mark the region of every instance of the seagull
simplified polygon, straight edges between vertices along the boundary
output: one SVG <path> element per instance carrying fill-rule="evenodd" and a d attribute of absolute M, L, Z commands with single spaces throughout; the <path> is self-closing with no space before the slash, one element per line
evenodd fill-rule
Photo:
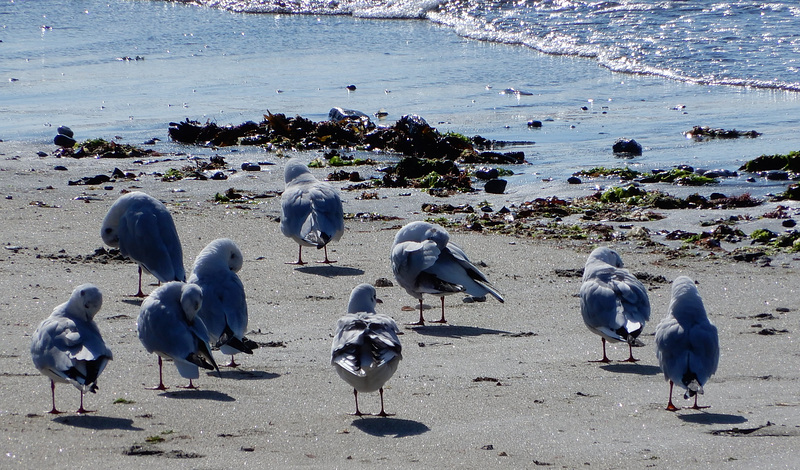
<path fill-rule="evenodd" d="M 608 247 L 601 247 L 594 250 L 589 256 L 584 269 L 583 282 L 580 290 L 581 310 L 584 322 L 591 332 L 602 336 L 603 358 L 595 362 L 610 363 L 606 353 L 606 341 L 615 342 L 628 342 L 630 355 L 626 362 L 637 362 L 632 353 L 632 347 L 643 345 L 638 338 L 650 316 L 650 304 L 646 288 L 636 277 L 623 267 L 623 263 L 618 253 Z"/>
<path fill-rule="evenodd" d="M 694 409 L 708 408 L 698 406 L 697 402 L 698 394 L 704 394 L 703 386 L 717 370 L 719 359 L 719 344 L 717 328 L 709 321 L 702 300 L 694 283 L 689 277 L 681 276 L 672 281 L 672 296 L 667 315 L 655 329 L 655 338 L 658 360 L 666 380 L 670 382 L 670 396 L 666 410 L 675 412 L 678 408 L 672 403 L 672 393 L 674 383 L 686 390 L 684 400 L 694 396 Z"/>
<path fill-rule="evenodd" d="M 422 297 L 425 293 L 441 297 L 442 318 L 434 323 L 446 323 L 444 311 L 444 296 L 464 291 L 474 297 L 482 297 L 489 293 L 502 303 L 504 299 L 477 267 L 471 263 L 463 250 L 449 241 L 449 233 L 439 225 L 418 221 L 408 224 L 399 230 L 395 237 L 391 253 L 391 262 L 394 275 L 398 282 L 412 297 L 419 299 L 420 309 L 419 321 L 411 325 L 424 325 Z"/>
<path fill-rule="evenodd" d="M 196 388 L 191 380 L 199 377 L 199 367 L 210 370 L 219 370 L 214 360 L 208 343 L 209 339 L 208 331 L 202 320 L 196 316 L 203 302 L 203 293 L 198 285 L 179 282 L 169 282 L 157 288 L 143 301 L 137 321 L 138 337 L 148 353 L 157 353 L 158 359 L 160 384 L 154 390 L 167 390 L 163 383 L 162 366 L 162 358 L 173 360 L 181 376 L 190 380 L 187 388 Z"/>
<path fill-rule="evenodd" d="M 356 409 L 354 415 L 359 416 L 363 415 L 358 406 L 358 392 L 369 393 L 379 390 L 381 402 L 380 416 L 390 416 L 384 409 L 383 386 L 395 372 L 401 359 L 401 345 L 397 334 L 399 330 L 394 320 L 388 316 L 375 313 L 377 298 L 375 288 L 368 284 L 361 284 L 352 289 L 347 314 L 338 320 L 331 353 L 331 363 L 340 377 L 353 387 Z"/>
<path fill-rule="evenodd" d="M 252 354 L 254 349 L 258 349 L 258 344 L 244 337 L 248 321 L 248 314 L 244 287 L 237 273 L 243 265 L 243 256 L 239 248 L 231 239 L 223 238 L 212 241 L 197 256 L 188 282 L 199 286 L 202 290 L 202 304 L 197 314 L 208 330 L 211 343 L 224 354 L 232 356 L 228 367 L 237 367 L 234 355 L 240 353 Z"/>
<path fill-rule="evenodd" d="M 281 198 L 282 213 L 281 220 L 281 232 L 299 244 L 298 262 L 289 264 L 303 265 L 302 256 L 302 246 L 312 246 L 325 249 L 325 259 L 322 263 L 328 264 L 336 262 L 328 259 L 327 244 L 332 241 L 339 241 L 344 231 L 344 219 L 341 199 L 331 184 L 317 180 L 302 161 L 293 157 L 287 163 L 285 169 L 285 189 Z"/>
<path fill-rule="evenodd" d="M 74 289 L 68 301 L 56 307 L 48 318 L 43 321 L 34 332 L 30 350 L 34 365 L 41 373 L 49 378 L 51 383 L 52 405 L 51 414 L 59 414 L 55 404 L 55 382 L 70 383 L 80 390 L 80 406 L 76 413 L 89 413 L 83 407 L 83 396 L 86 391 L 96 393 L 98 377 L 112 358 L 112 352 L 106 345 L 96 324 L 93 319 L 102 306 L 102 292 L 93 284 L 83 284 Z"/>
<path fill-rule="evenodd" d="M 106 245 L 119 248 L 122 255 L 130 258 L 139 265 L 139 289 L 135 297 L 144 297 L 141 287 L 143 268 L 155 276 L 160 283 L 174 281 L 185 281 L 182 248 L 172 217 L 162 202 L 142 192 L 131 192 L 120 197 L 110 208 L 102 223 L 101 238 Z"/>

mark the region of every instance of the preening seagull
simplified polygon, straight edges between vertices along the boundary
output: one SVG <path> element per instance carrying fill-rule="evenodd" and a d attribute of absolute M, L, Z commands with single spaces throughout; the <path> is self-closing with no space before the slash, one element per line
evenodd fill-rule
<path fill-rule="evenodd" d="M 245 293 L 243 284 L 237 273 L 243 267 L 243 256 L 239 248 L 231 239 L 223 238 L 210 242 L 196 257 L 189 282 L 198 285 L 202 290 L 202 304 L 197 315 L 207 327 L 211 343 L 224 354 L 231 355 L 230 367 L 237 367 L 234 355 L 240 353 L 252 354 L 254 349 L 258 349 L 258 344 L 244 337 L 248 322 L 248 313 Z"/>
<path fill-rule="evenodd" d="M 199 378 L 199 367 L 210 370 L 219 370 L 214 360 L 208 343 L 209 335 L 206 326 L 197 316 L 203 300 L 202 290 L 198 285 L 179 282 L 170 282 L 157 288 L 143 301 L 137 321 L 138 335 L 141 342 L 147 351 L 158 355 L 159 375 L 159 385 L 153 389 L 164 390 L 162 367 L 162 357 L 173 361 L 181 376 L 190 380 L 188 388 L 196 388 L 191 380 Z"/>
<path fill-rule="evenodd" d="M 347 314 L 338 320 L 331 355 L 331 363 L 340 377 L 353 387 L 356 409 L 354 414 L 358 416 L 363 415 L 358 406 L 358 392 L 367 393 L 379 391 L 381 402 L 380 416 L 390 416 L 385 412 L 383 386 L 395 372 L 402 357 L 397 325 L 393 319 L 385 315 L 375 313 L 377 298 L 375 288 L 368 284 L 361 284 L 351 291 Z"/>
<path fill-rule="evenodd" d="M 603 358 L 597 362 L 610 362 L 606 354 L 606 341 L 615 342 L 626 342 L 629 346 L 630 355 L 626 362 L 637 362 L 632 353 L 632 347 L 642 345 L 638 338 L 650 316 L 650 304 L 646 288 L 636 277 L 623 267 L 623 263 L 618 253 L 608 247 L 601 247 L 594 250 L 589 256 L 584 269 L 583 282 L 580 290 L 581 312 L 585 323 L 589 330 L 602 337 Z"/>
<path fill-rule="evenodd" d="M 670 393 L 667 410 L 675 412 L 678 408 L 672 403 L 672 392 L 674 383 L 685 390 L 684 399 L 695 397 L 693 409 L 700 409 L 697 403 L 697 396 L 704 393 L 703 387 L 717 370 L 719 359 L 719 342 L 717 329 L 709 320 L 701 298 L 694 282 L 689 277 L 681 276 L 672 281 L 672 297 L 667 314 L 655 329 L 655 339 L 659 363 L 666 379 L 670 384 Z"/>
<path fill-rule="evenodd" d="M 30 352 L 35 367 L 44 375 L 50 378 L 52 399 L 51 414 L 59 414 L 55 402 L 55 382 L 70 383 L 80 390 L 80 406 L 77 413 L 86 413 L 83 404 L 83 396 L 86 391 L 96 393 L 98 378 L 112 358 L 112 352 L 105 344 L 94 318 L 102 306 L 102 292 L 93 284 L 83 284 L 74 289 L 68 301 L 56 307 L 48 318 L 41 322 L 33 334 Z"/>
<path fill-rule="evenodd" d="M 334 263 L 328 259 L 327 246 L 331 241 L 339 241 L 344 231 L 344 220 L 342 203 L 338 193 L 330 184 L 316 179 L 303 162 L 296 158 L 292 158 L 287 163 L 285 169 L 285 189 L 281 198 L 282 215 L 281 220 L 281 232 L 299 244 L 298 262 L 293 264 L 303 265 L 302 246 L 312 246 L 325 251 L 325 259 L 323 263 Z"/>
<path fill-rule="evenodd" d="M 122 255 L 130 258 L 139 265 L 139 287 L 136 297 L 144 297 L 141 287 L 142 281 L 142 269 L 151 273 L 161 283 L 173 281 L 185 281 L 182 247 L 171 215 L 162 202 L 142 192 L 131 192 L 120 197 L 110 208 L 102 223 L 101 238 L 106 245 L 119 248 Z"/>
<path fill-rule="evenodd" d="M 394 239 L 391 254 L 391 262 L 394 275 L 400 285 L 413 297 L 419 300 L 420 310 L 419 320 L 413 325 L 424 325 L 422 298 L 424 293 L 441 297 L 441 319 L 436 323 L 446 323 L 444 311 L 444 296 L 452 294 L 465 292 L 474 297 L 482 297 L 489 293 L 502 303 L 504 299 L 479 269 L 471 263 L 463 250 L 449 241 L 449 234 L 445 229 L 438 225 L 416 220 L 408 224 L 399 230 Z"/>

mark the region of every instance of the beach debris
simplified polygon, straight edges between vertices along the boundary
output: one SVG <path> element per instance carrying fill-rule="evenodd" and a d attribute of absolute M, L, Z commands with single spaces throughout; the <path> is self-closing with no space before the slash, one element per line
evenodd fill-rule
<path fill-rule="evenodd" d="M 626 157 L 635 156 L 642 156 L 642 147 L 639 143 L 632 139 L 620 138 L 613 144 L 612 149 L 614 154 L 620 156 Z"/>
<path fill-rule="evenodd" d="M 96 185 L 105 183 L 111 181 L 111 176 L 100 174 L 95 176 L 89 177 L 84 177 L 78 180 L 74 180 L 68 181 L 68 186 L 79 185 Z"/>
<path fill-rule="evenodd" d="M 62 157 L 83 158 L 87 157 L 98 158 L 142 158 L 148 156 L 157 156 L 161 154 L 151 149 L 144 149 L 128 144 L 119 144 L 113 141 L 107 141 L 101 138 L 96 138 L 77 143 L 69 147 L 64 146 L 56 151 L 56 156 Z"/>
<path fill-rule="evenodd" d="M 741 171 L 746 171 L 752 173 L 757 173 L 766 171 L 779 170 L 788 171 L 794 173 L 800 173 L 800 151 L 793 151 L 786 154 L 762 155 L 752 160 L 748 161 L 738 169 Z"/>
<path fill-rule="evenodd" d="M 683 133 L 688 138 L 700 141 L 700 140 L 715 139 L 730 139 L 743 137 L 756 138 L 762 134 L 754 130 L 748 131 L 727 130 L 719 128 L 712 128 L 708 126 L 695 126 L 690 130 Z"/>
<path fill-rule="evenodd" d="M 75 146 L 76 142 L 72 137 L 65 135 L 61 134 L 57 134 L 53 140 L 54 144 L 58 146 L 66 149 L 70 149 Z"/>

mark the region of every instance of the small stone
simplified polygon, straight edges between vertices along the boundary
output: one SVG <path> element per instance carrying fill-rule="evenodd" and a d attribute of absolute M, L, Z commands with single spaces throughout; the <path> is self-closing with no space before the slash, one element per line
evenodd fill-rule
<path fill-rule="evenodd" d="M 63 134 L 59 134 L 55 136 L 53 141 L 55 145 L 59 146 L 63 148 L 73 148 L 77 142 L 72 138 Z"/>
<path fill-rule="evenodd" d="M 54 170 L 59 171 L 65 171 L 69 170 L 64 166 L 60 165 L 58 165 L 54 167 Z"/>
<path fill-rule="evenodd" d="M 642 155 L 642 147 L 639 143 L 632 139 L 619 139 L 613 144 L 612 149 L 615 154 L 627 154 L 631 155 L 638 156 Z"/>
<path fill-rule="evenodd" d="M 568 178 L 567 181 L 569 184 L 581 184 L 582 182 L 583 181 L 579 178 L 574 176 L 572 176 Z"/>
<path fill-rule="evenodd" d="M 796 226 L 796 221 L 792 219 L 787 219 L 782 222 L 782 226 L 787 228 L 791 228 Z"/>
<path fill-rule="evenodd" d="M 356 90 L 356 86 L 351 84 L 346 87 L 348 91 L 354 91 Z"/>
<path fill-rule="evenodd" d="M 507 185 L 507 181 L 502 179 L 494 179 L 489 181 L 485 184 L 484 189 L 487 193 L 496 194 L 503 194 Z"/>
<path fill-rule="evenodd" d="M 69 127 L 65 126 L 61 126 L 57 128 L 57 132 L 58 134 L 66 136 L 71 138 L 75 137 L 73 132 Z"/>
<path fill-rule="evenodd" d="M 375 288 L 376 287 L 392 287 L 393 285 L 392 281 L 387 278 L 378 278 L 374 283 Z"/>
<path fill-rule="evenodd" d="M 532 120 L 527 122 L 527 124 L 529 128 L 540 128 L 544 125 L 543 124 L 541 121 L 537 120 Z"/>
<path fill-rule="evenodd" d="M 261 169 L 260 165 L 253 163 L 248 162 L 244 162 L 243 164 L 242 162 L 241 169 L 244 171 L 261 171 Z"/>

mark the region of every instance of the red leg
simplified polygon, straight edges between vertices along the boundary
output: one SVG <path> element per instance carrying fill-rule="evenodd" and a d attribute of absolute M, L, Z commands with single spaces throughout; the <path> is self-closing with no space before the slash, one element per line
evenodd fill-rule
<path fill-rule="evenodd" d="M 92 411 L 86 410 L 83 405 L 84 392 L 80 390 L 80 406 L 76 413 L 80 414 L 84 414 L 94 412 Z"/>
<path fill-rule="evenodd" d="M 198 387 L 194 385 L 192 379 L 190 379 L 189 385 L 180 387 L 178 388 L 189 389 L 195 390 L 193 389 L 198 389 Z"/>
<path fill-rule="evenodd" d="M 234 368 L 239 366 L 239 364 L 235 362 L 235 358 L 234 355 L 231 355 L 231 361 L 225 366 L 229 367 Z"/>
<path fill-rule="evenodd" d="M 327 251 L 327 247 L 326 245 L 322 248 L 324 249 L 325 259 L 320 263 L 327 264 L 332 264 L 338 262 L 336 261 L 330 261 L 328 258 Z"/>
<path fill-rule="evenodd" d="M 53 414 L 61 414 L 61 412 L 56 409 L 55 400 L 55 384 L 53 380 L 51 378 L 51 386 L 52 404 L 52 408 L 50 412 L 48 413 Z"/>
<path fill-rule="evenodd" d="M 360 412 L 358 405 L 358 393 L 356 389 L 354 389 L 354 393 L 355 403 L 356 408 L 355 413 L 352 413 L 356 416 L 363 416 L 363 414 L 364 413 Z"/>
<path fill-rule="evenodd" d="M 134 295 L 134 297 L 144 298 L 145 296 L 142 290 L 142 275 L 143 271 L 141 265 L 139 265 L 138 270 L 138 290 L 137 294 Z"/>
<path fill-rule="evenodd" d="M 419 301 L 419 310 L 420 314 L 418 322 L 413 323 L 409 323 L 408 325 L 413 326 L 423 326 L 424 324 L 423 311 L 423 301 L 421 298 Z"/>
<path fill-rule="evenodd" d="M 594 362 L 609 363 L 610 361 L 606 354 L 606 339 L 603 337 L 601 337 L 602 343 L 603 354 L 603 358 L 600 360 L 588 361 L 590 362 Z"/>
<path fill-rule="evenodd" d="M 699 406 L 697 402 L 699 394 L 695 394 L 695 396 L 694 405 L 690 408 L 696 410 L 708 408 L 711 406 Z"/>
<path fill-rule="evenodd" d="M 633 357 L 632 350 L 632 346 L 629 342 L 629 358 L 621 362 L 629 362 L 634 363 L 640 361 Z"/>
<path fill-rule="evenodd" d="M 384 417 L 391 416 L 394 414 L 389 414 L 385 412 L 384 405 L 384 392 L 382 386 L 379 390 L 381 403 L 381 410 L 379 414 L 377 415 Z"/>
<path fill-rule="evenodd" d="M 445 299 L 443 295 L 441 298 L 440 296 L 441 302 L 441 310 L 442 316 L 441 314 L 441 319 L 436 321 L 432 321 L 431 323 L 438 323 L 443 324 L 448 322 L 445 320 L 444 307 Z"/>
<path fill-rule="evenodd" d="M 163 384 L 163 380 L 162 365 L 163 365 L 161 356 L 158 356 L 159 376 L 159 385 L 155 387 L 149 388 L 151 390 L 167 390 L 167 387 Z"/>
<path fill-rule="evenodd" d="M 299 245 L 298 257 L 298 261 L 294 263 L 288 262 L 284 264 L 302 265 L 306 264 L 306 263 L 302 261 L 302 245 Z"/>
<path fill-rule="evenodd" d="M 678 408 L 673 404 L 672 399 L 673 386 L 674 384 L 672 380 L 670 380 L 669 399 L 668 404 L 666 410 L 669 411 L 673 411 L 673 412 L 678 410 Z"/>

